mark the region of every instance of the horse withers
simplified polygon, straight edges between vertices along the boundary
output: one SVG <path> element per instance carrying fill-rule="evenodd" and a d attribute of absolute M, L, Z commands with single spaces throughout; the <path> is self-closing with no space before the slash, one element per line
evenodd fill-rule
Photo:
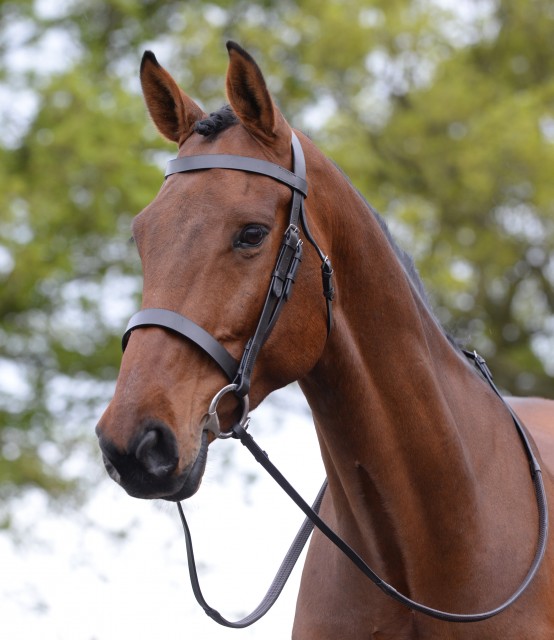
<path fill-rule="evenodd" d="M 296 132 L 306 165 L 307 189 L 301 207 L 318 250 L 306 242 L 290 295 L 260 342 L 248 387 L 251 407 L 257 406 L 271 392 L 297 379 L 311 408 L 329 483 L 321 515 L 385 580 L 401 592 L 438 609 L 464 613 L 492 609 L 511 595 L 528 571 L 537 546 L 538 509 L 526 457 L 509 411 L 472 364 L 450 341 L 433 314 L 410 258 L 394 243 L 384 224 L 340 171 L 301 132 Z M 239 45 L 228 43 L 227 106 L 209 117 L 177 84 L 149 51 L 142 60 L 141 79 L 147 107 L 158 130 L 177 145 L 187 171 L 170 173 L 156 198 L 133 220 L 133 234 L 144 271 L 143 310 L 160 309 L 185 319 L 207 335 L 205 347 L 160 323 L 144 323 L 128 334 L 115 394 L 97 429 L 108 473 L 132 496 L 177 501 L 191 496 L 200 486 L 209 446 L 216 432 L 205 428 L 209 403 L 230 380 L 223 364 L 210 354 L 220 344 L 233 362 L 239 363 L 256 333 L 287 232 L 298 187 L 263 172 L 233 170 L 204 159 L 197 171 L 190 168 L 199 156 L 241 157 L 293 172 L 292 130 L 271 98 L 258 65 Z M 312 539 L 303 572 L 293 631 L 296 640 L 416 639 L 551 640 L 554 636 L 554 545 L 550 538 L 541 567 L 527 590 L 510 608 L 490 619 L 465 625 L 437 620 L 409 610 L 374 587 L 348 559 L 316 531 Z M 509 399 L 536 441 L 547 497 L 554 502 L 554 402 L 536 399 Z M 218 405 L 218 429 L 229 430 L 243 410 L 242 396 L 228 392 Z M 329 305 L 322 294 L 321 253 L 331 258 L 334 269 L 333 329 L 329 332 Z"/>

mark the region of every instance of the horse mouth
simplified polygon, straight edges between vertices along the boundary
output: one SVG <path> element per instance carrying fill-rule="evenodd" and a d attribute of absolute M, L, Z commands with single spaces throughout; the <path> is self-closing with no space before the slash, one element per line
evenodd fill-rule
<path fill-rule="evenodd" d="M 194 462 L 182 476 L 182 484 L 179 490 L 170 495 L 163 496 L 164 500 L 176 502 L 189 498 L 197 492 L 201 484 L 207 461 L 209 440 L 207 430 L 202 430 L 201 445 L 197 456 Z"/>
<path fill-rule="evenodd" d="M 207 431 L 203 431 L 199 450 L 195 460 L 185 470 L 181 475 L 161 479 L 144 471 L 122 475 L 104 454 L 103 457 L 104 465 L 109 476 L 127 492 L 130 496 L 143 499 L 162 499 L 175 502 L 189 498 L 197 492 L 201 484 L 207 461 L 209 439 Z"/>

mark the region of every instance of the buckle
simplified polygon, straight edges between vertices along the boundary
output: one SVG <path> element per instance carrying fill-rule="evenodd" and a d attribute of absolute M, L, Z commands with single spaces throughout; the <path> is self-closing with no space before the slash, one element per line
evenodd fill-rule
<path fill-rule="evenodd" d="M 334 272 L 331 262 L 328 256 L 325 256 L 321 266 L 322 272 L 323 294 L 325 298 L 331 301 L 334 299 L 335 294 L 335 290 L 332 283 L 332 279 Z"/>

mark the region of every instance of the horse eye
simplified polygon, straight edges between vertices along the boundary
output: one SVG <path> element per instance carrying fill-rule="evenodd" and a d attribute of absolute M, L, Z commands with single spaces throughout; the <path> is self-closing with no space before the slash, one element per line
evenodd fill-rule
<path fill-rule="evenodd" d="M 261 245 L 264 239 L 267 234 L 267 230 L 263 227 L 259 225 L 249 225 L 243 228 L 236 244 L 240 247 L 256 247 Z"/>

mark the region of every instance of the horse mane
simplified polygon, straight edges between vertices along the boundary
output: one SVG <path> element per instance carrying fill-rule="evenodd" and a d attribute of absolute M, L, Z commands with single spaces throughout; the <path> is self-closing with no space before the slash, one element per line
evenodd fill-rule
<path fill-rule="evenodd" d="M 353 184 L 348 175 L 333 161 L 334 165 L 342 175 L 349 183 L 357 193 L 367 208 L 369 213 L 375 218 L 387 240 L 405 271 L 409 279 L 416 289 L 430 311 L 432 311 L 432 305 L 427 291 L 411 255 L 399 246 L 392 234 L 385 219 L 372 207 L 360 191 Z"/>
<path fill-rule="evenodd" d="M 404 268 L 410 280 L 429 309 L 431 309 L 431 303 L 427 291 L 415 264 L 413 257 L 398 245 L 391 232 L 384 218 L 378 213 L 366 202 L 369 209 L 374 216 L 398 259 Z"/>
<path fill-rule="evenodd" d="M 436 318 L 430 298 L 425 286 L 418 271 L 412 256 L 399 246 L 391 233 L 389 228 L 383 217 L 371 207 L 371 206 L 360 193 L 360 195 L 373 216 L 374 216 L 398 259 L 402 265 L 410 281 L 417 291 L 430 313 Z M 454 335 L 440 323 L 437 318 L 437 323 L 441 327 L 444 334 L 448 340 L 455 349 L 461 349 L 464 342 L 459 336 Z"/>

